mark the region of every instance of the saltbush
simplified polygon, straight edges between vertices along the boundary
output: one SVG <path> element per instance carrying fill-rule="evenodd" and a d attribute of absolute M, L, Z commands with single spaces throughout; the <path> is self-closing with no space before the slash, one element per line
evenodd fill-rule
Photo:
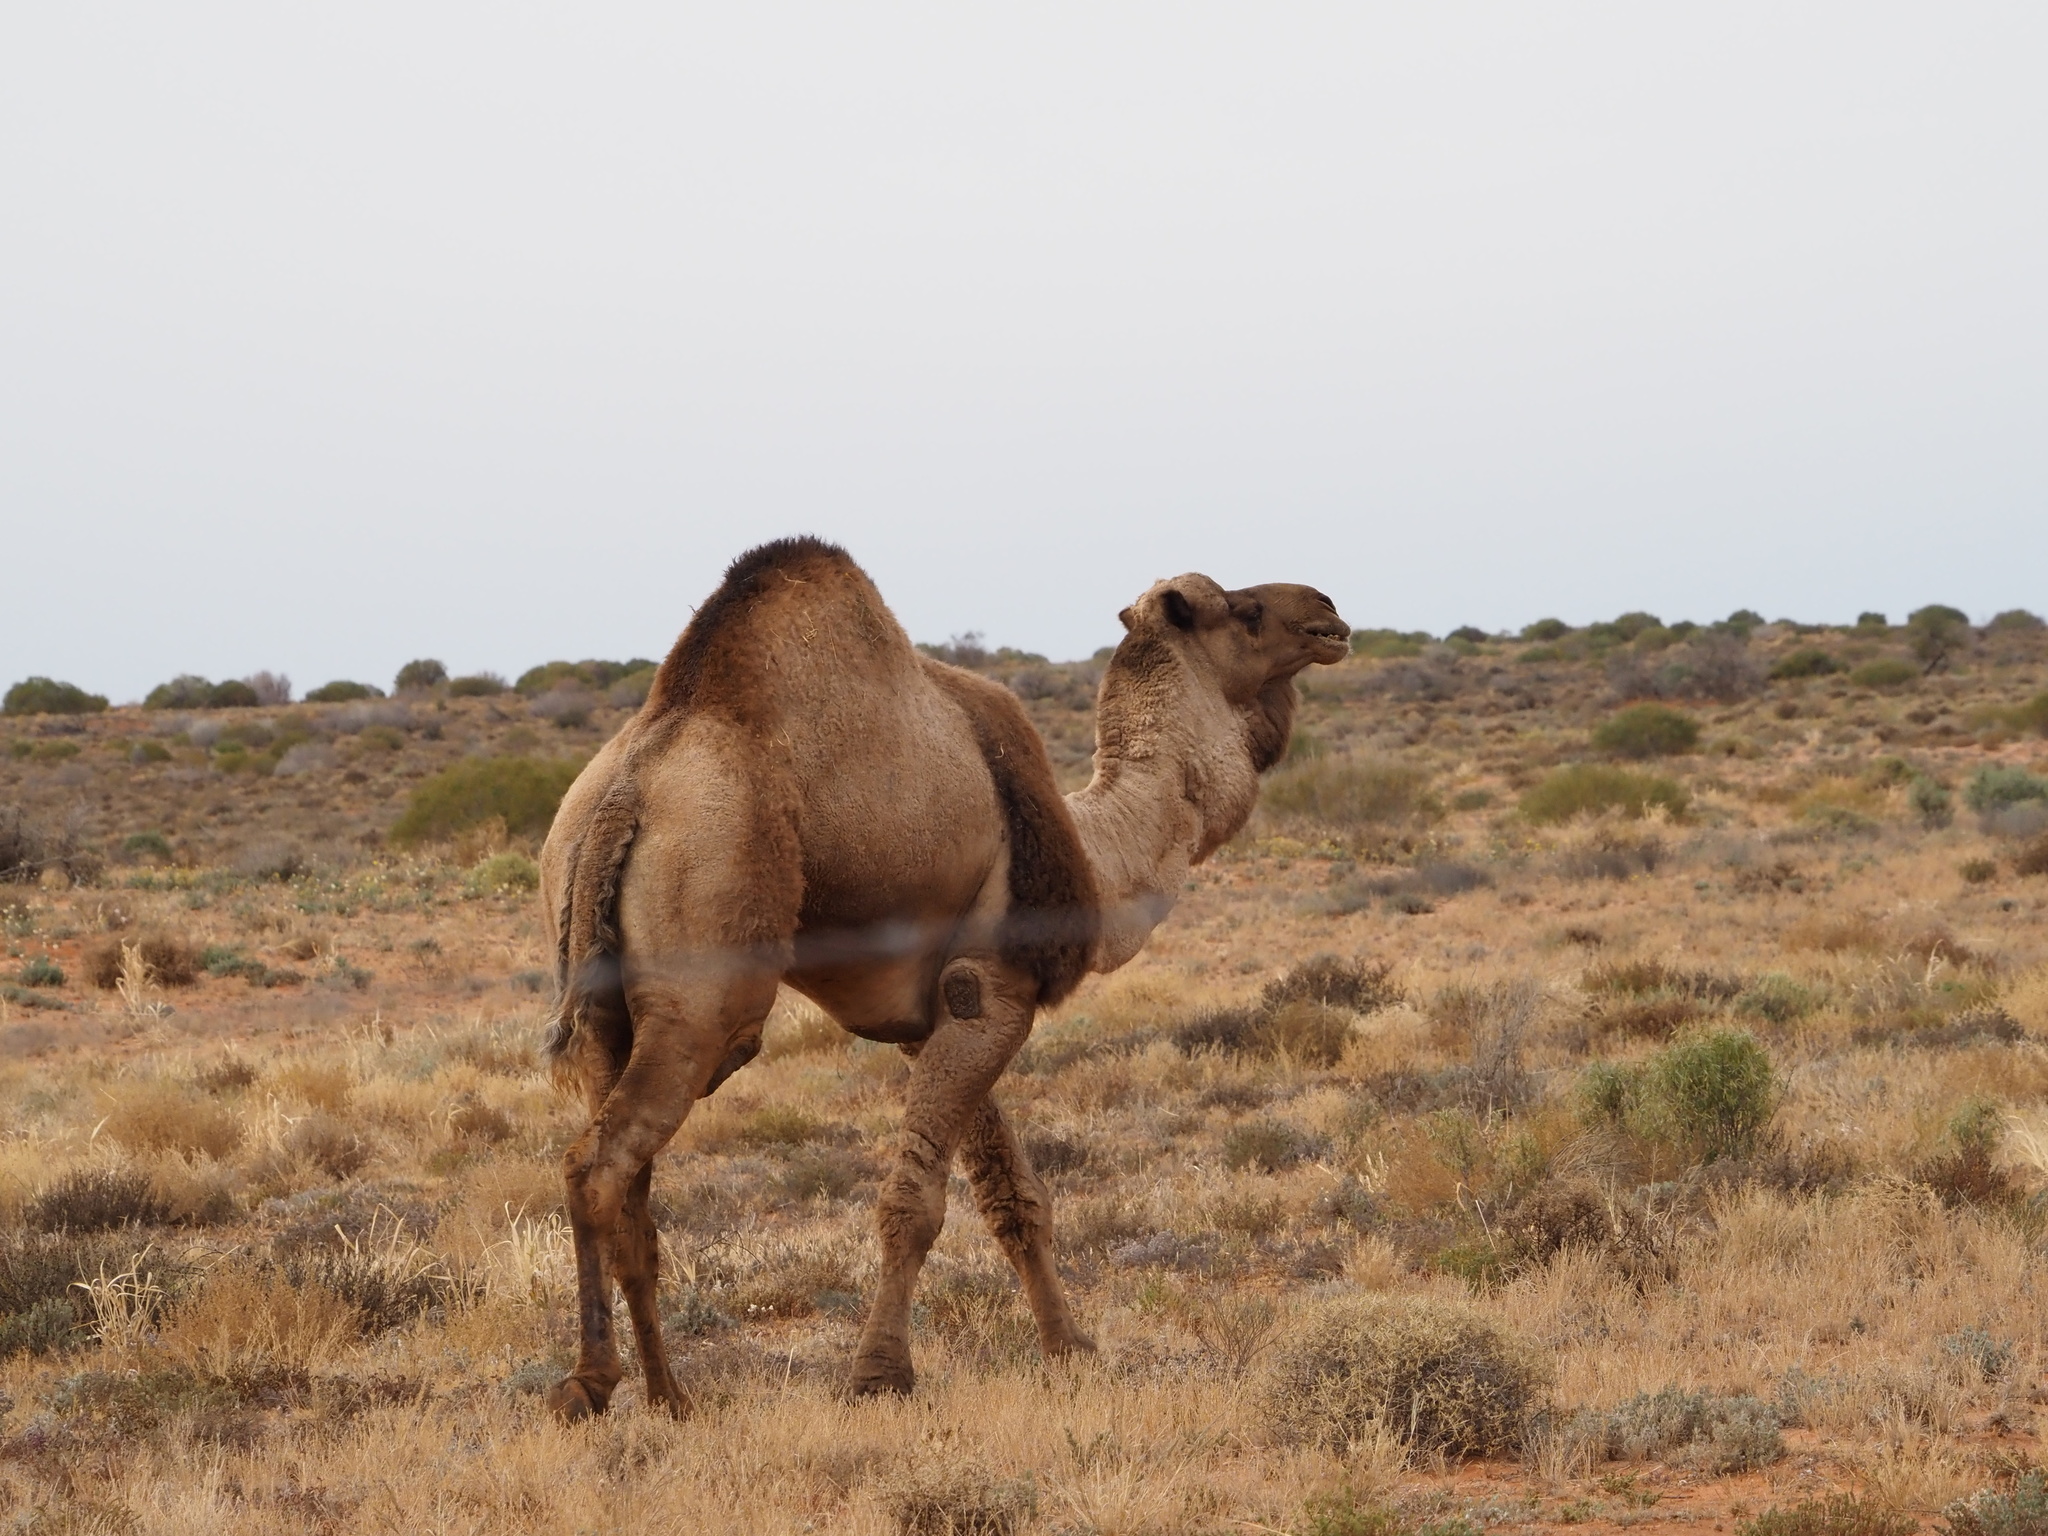
<path fill-rule="evenodd" d="M 1601 764 L 1577 762 L 1557 769 L 1523 795 L 1519 808 L 1526 819 L 1539 823 L 1564 822 L 1579 814 L 1615 810 L 1628 817 L 1640 818 L 1653 806 L 1661 806 L 1675 817 L 1683 815 L 1690 802 L 1686 790 L 1672 779 Z"/>
<path fill-rule="evenodd" d="M 2048 1536 L 2048 1475 L 2037 1467 L 2022 1474 L 2007 1493 L 1988 1488 L 1969 1499 L 1953 1503 L 1943 1510 L 1948 1536 Z M 1778 1532 L 1760 1532 L 1757 1536 L 1779 1536 Z"/>
<path fill-rule="evenodd" d="M 1899 687 L 1914 681 L 1920 674 L 1911 664 L 1897 658 L 1881 658 L 1859 665 L 1850 671 L 1848 679 L 1854 685 L 1867 688 L 1886 689 Z"/>
<path fill-rule="evenodd" d="M 501 676 L 491 672 L 482 672 L 454 678 L 449 684 L 448 691 L 452 697 L 488 697 L 504 693 L 509 686 Z"/>
<path fill-rule="evenodd" d="M 1774 1508 L 1736 1525 L 1737 1536 L 1915 1536 L 1920 1524 L 1913 1517 L 1845 1493 L 1820 1500 L 1805 1501 L 1790 1508 Z"/>
<path fill-rule="evenodd" d="M 1965 791 L 1966 802 L 1972 810 L 1981 813 L 1993 813 L 2026 801 L 2048 800 L 2048 780 L 2016 767 L 2006 766 L 1984 767 L 1972 778 Z"/>
<path fill-rule="evenodd" d="M 1275 1347 L 1258 1393 L 1261 1417 L 1279 1440 L 1338 1450 L 1385 1432 L 1421 1454 L 1498 1455 L 1519 1450 L 1534 1400 L 1545 1382 L 1545 1371 L 1534 1353 L 1485 1316 L 1464 1305 L 1425 1297 L 1365 1296 L 1325 1304 Z"/>
<path fill-rule="evenodd" d="M 1688 753 L 1696 748 L 1700 735 L 1699 723 L 1691 714 L 1661 704 L 1645 702 L 1626 707 L 1605 721 L 1595 732 L 1592 739 L 1595 748 L 1625 758 L 1639 759 Z"/>
<path fill-rule="evenodd" d="M 46 714 L 72 715 L 104 711 L 108 705 L 107 697 L 89 693 L 73 684 L 39 676 L 33 676 L 11 686 L 0 703 L 0 713 L 11 716 Z"/>
<path fill-rule="evenodd" d="M 394 845 L 407 846 L 448 838 L 496 818 L 502 818 L 508 832 L 517 835 L 545 834 L 564 795 L 582 767 L 574 760 L 502 757 L 465 760 L 421 782 L 388 836 Z"/>
<path fill-rule="evenodd" d="M 506 850 L 493 855 L 476 866 L 467 877 L 465 887 L 469 895 L 480 896 L 512 892 L 530 892 L 539 889 L 540 871 L 534 860 L 515 850 Z"/>

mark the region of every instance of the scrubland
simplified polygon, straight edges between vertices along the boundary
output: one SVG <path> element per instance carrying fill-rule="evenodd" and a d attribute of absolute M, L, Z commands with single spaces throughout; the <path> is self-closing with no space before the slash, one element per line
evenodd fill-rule
<path fill-rule="evenodd" d="M 1353 661 L 1309 676 L 1296 744 L 1247 831 L 1198 872 L 1143 957 L 1046 1016 L 999 1090 L 1055 1194 L 1062 1270 L 1097 1354 L 1044 1365 L 1013 1280 L 960 1182 L 917 1307 L 918 1391 L 904 1400 L 846 1401 L 838 1391 L 873 1272 L 872 1203 L 907 1066 L 784 995 L 761 1057 L 694 1113 L 656 1173 L 669 1344 L 696 1410 L 680 1422 L 644 1410 L 633 1375 L 601 1422 L 552 1424 L 539 1398 L 573 1356 L 572 1283 L 555 1162 L 581 1121 L 534 1057 L 547 986 L 530 862 L 558 786 L 626 715 L 601 693 L 572 708 L 435 684 L 399 698 L 260 709 L 125 709 L 0 723 L 0 1106 L 0 1514 L 23 1531 L 355 1531 L 1416 1532 L 1705 1522 L 1757 1536 L 1897 1536 L 1928 1523 L 1971 1536 L 2048 1530 L 2040 1473 L 2048 1180 L 2048 635 L 2022 624 L 1926 639 L 1872 622 L 1848 632 L 1740 624 L 1689 634 L 1625 620 L 1515 640 L 1364 634 Z M 1085 777 L 1096 665 L 975 654 L 1026 699 L 1069 786 Z"/>

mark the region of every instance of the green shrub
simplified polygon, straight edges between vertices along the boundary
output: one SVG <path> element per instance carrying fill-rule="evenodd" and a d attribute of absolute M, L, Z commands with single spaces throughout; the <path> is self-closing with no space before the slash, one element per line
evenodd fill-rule
<path fill-rule="evenodd" d="M 1364 629 L 1352 631 L 1351 648 L 1354 655 L 1377 659 L 1400 659 L 1420 656 L 1425 645 L 1432 643 L 1433 637 L 1423 632 L 1405 633 L 1387 629 Z"/>
<path fill-rule="evenodd" d="M 1525 626 L 1520 632 L 1520 639 L 1542 643 L 1551 643 L 1563 638 L 1570 632 L 1570 626 L 1558 618 L 1544 618 Z"/>
<path fill-rule="evenodd" d="M 1955 655 L 1967 646 L 1972 636 L 1967 616 L 1960 610 L 1946 605 L 1933 604 L 1912 612 L 1907 619 L 1907 638 L 1915 654 L 1928 672 L 1944 669 Z"/>
<path fill-rule="evenodd" d="M 214 685 L 206 678 L 193 674 L 182 674 L 152 689 L 145 697 L 144 707 L 150 709 L 194 709 L 207 707 Z"/>
<path fill-rule="evenodd" d="M 448 693 L 453 697 L 486 697 L 498 695 L 506 691 L 509 684 L 500 676 L 489 671 L 455 678 L 449 683 Z"/>
<path fill-rule="evenodd" d="M 1986 626 L 1987 631 L 1996 633 L 2040 631 L 2048 625 L 2041 617 L 2026 609 L 2012 609 L 2000 612 L 1991 619 Z"/>
<path fill-rule="evenodd" d="M 139 765 L 144 765 L 169 761 L 172 755 L 169 749 L 159 742 L 152 740 L 146 740 L 137 743 L 131 748 L 129 756 L 132 763 Z"/>
<path fill-rule="evenodd" d="M 1965 792 L 1966 802 L 1971 809 L 1980 813 L 1992 813 L 2026 801 L 2048 800 L 2048 780 L 2016 767 L 1994 766 L 1981 769 L 1971 780 Z"/>
<path fill-rule="evenodd" d="M 1864 630 L 1889 630 L 1888 616 L 1882 612 L 1865 610 L 1859 614 L 1855 627 Z"/>
<path fill-rule="evenodd" d="M 1855 667 L 1849 674 L 1849 681 L 1856 686 L 1877 689 L 1895 688 L 1910 683 L 1919 676 L 1919 672 L 1910 664 L 1898 658 L 1880 658 Z"/>
<path fill-rule="evenodd" d="M 333 680 L 305 694 L 305 703 L 341 703 L 383 696 L 383 691 L 373 685 L 347 680 Z"/>
<path fill-rule="evenodd" d="M 1645 1062 L 1633 1064 L 1595 1063 L 1581 1077 L 1578 1092 L 1580 1114 L 1588 1123 L 1610 1127 L 1663 1147 L 1691 1163 L 1750 1157 L 1761 1143 L 1777 1104 L 1778 1084 L 1768 1055 L 1747 1031 L 1716 1031 L 1682 1038 Z"/>
<path fill-rule="evenodd" d="M 261 702 L 260 696 L 249 683 L 238 680 L 226 680 L 210 688 L 205 704 L 211 708 L 256 708 Z"/>
<path fill-rule="evenodd" d="M 1683 754 L 1695 751 L 1700 735 L 1699 723 L 1691 714 L 1657 703 L 1644 702 L 1628 706 L 1608 719 L 1595 732 L 1592 739 L 1595 748 L 1622 757 L 1636 759 Z"/>
<path fill-rule="evenodd" d="M 405 664 L 396 675 L 393 691 L 400 692 L 431 689 L 446 681 L 448 676 L 446 668 L 440 661 L 431 659 L 416 659 Z"/>
<path fill-rule="evenodd" d="M 2005 722 L 2014 729 L 2048 736 L 2048 693 L 2042 693 L 2023 703 L 2002 712 Z"/>
<path fill-rule="evenodd" d="M 66 983 L 66 974 L 54 959 L 46 955 L 38 955 L 25 962 L 18 975 L 19 984 L 28 987 L 60 987 Z"/>
<path fill-rule="evenodd" d="M 1764 974 L 1734 998 L 1733 1006 L 1738 1013 L 1779 1025 L 1794 1022 L 1812 1012 L 1818 1002 L 1810 989 L 1782 972 Z"/>
<path fill-rule="evenodd" d="M 124 838 L 121 846 L 124 857 L 133 860 L 153 860 L 169 863 L 173 855 L 171 844 L 162 833 L 154 831 L 144 831 L 131 834 Z"/>
<path fill-rule="evenodd" d="M 70 683 L 39 676 L 32 676 L 10 687 L 0 703 L 0 713 L 11 716 L 46 714 L 72 715 L 104 711 L 109 703 L 105 696 L 90 694 Z"/>
<path fill-rule="evenodd" d="M 1260 1415 L 1280 1440 L 1339 1450 L 1383 1430 L 1422 1454 L 1495 1455 L 1517 1451 L 1545 1373 L 1536 1355 L 1486 1317 L 1463 1305 L 1422 1297 L 1364 1296 L 1325 1304 L 1275 1347 L 1258 1392 Z"/>
<path fill-rule="evenodd" d="M 1427 777 L 1423 770 L 1397 762 L 1341 756 L 1317 756 L 1283 766 L 1268 777 L 1262 791 L 1262 805 L 1269 813 L 1337 826 L 1349 826 L 1394 821 L 1433 809 L 1425 793 Z"/>
<path fill-rule="evenodd" d="M 580 683 L 589 689 L 603 691 L 630 675 L 644 670 L 652 672 L 658 664 L 646 658 L 632 658 L 623 662 L 588 658 L 579 662 L 556 660 L 529 669 L 520 675 L 513 687 L 522 697 L 536 697 L 566 683 Z M 958 660 L 957 664 L 969 666 L 979 664 L 973 661 Z M 941 660 L 957 660 L 953 655 L 940 655 Z M 946 647 L 926 648 L 932 651 L 946 651 Z M 986 658 L 986 653 L 977 651 L 976 655 Z"/>
<path fill-rule="evenodd" d="M 466 878 L 465 887 L 469 895 L 480 896 L 512 892 L 530 892 L 539 889 L 540 871 L 534 860 L 515 850 L 507 850 L 494 855 L 477 865 Z"/>
<path fill-rule="evenodd" d="M 500 816 L 512 834 L 544 834 L 564 794 L 582 768 L 573 760 L 505 757 L 466 760 L 423 781 L 414 791 L 407 806 L 389 833 L 393 845 L 404 846 L 444 839 Z"/>
<path fill-rule="evenodd" d="M 1925 774 L 1918 774 L 1911 780 L 1908 795 L 1909 803 L 1924 827 L 1931 830 L 1946 826 L 1953 820 L 1952 797 L 1949 790 L 1938 781 Z"/>
<path fill-rule="evenodd" d="M 1846 670 L 1845 665 L 1828 652 L 1814 647 L 1802 647 L 1781 658 L 1771 669 L 1769 675 L 1773 680 L 1800 679 L 1834 674 Z"/>
<path fill-rule="evenodd" d="M 1524 817 L 1538 824 L 1564 822 L 1579 814 L 1616 810 L 1633 819 L 1643 816 L 1653 806 L 1662 806 L 1674 816 L 1682 816 L 1690 803 L 1686 790 L 1671 778 L 1592 763 L 1577 763 L 1556 769 L 1521 798 L 1520 809 Z"/>

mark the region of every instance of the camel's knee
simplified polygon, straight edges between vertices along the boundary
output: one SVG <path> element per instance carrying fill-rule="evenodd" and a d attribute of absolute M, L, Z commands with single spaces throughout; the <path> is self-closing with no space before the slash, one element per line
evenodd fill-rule
<path fill-rule="evenodd" d="M 896 1167 L 886 1179 L 876 1201 L 880 1231 L 886 1253 L 906 1252 L 922 1258 L 943 1228 L 945 1212 L 945 1177 L 947 1160 L 921 1136 L 908 1134 Z"/>

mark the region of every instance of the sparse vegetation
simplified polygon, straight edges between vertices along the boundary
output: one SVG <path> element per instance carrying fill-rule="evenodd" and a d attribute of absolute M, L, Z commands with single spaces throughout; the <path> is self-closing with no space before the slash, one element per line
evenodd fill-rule
<path fill-rule="evenodd" d="M 1517 1526 L 1609 1528 L 1673 1514 L 1770 1536 L 1902 1536 L 1899 1519 L 2027 1533 L 2037 1343 L 2048 1328 L 2035 1262 L 2048 1136 L 2048 950 L 2037 911 L 2048 866 L 2048 764 L 2031 710 L 2048 677 L 2048 634 L 1989 625 L 1923 682 L 1903 630 L 1691 625 L 1632 614 L 1520 644 L 1468 633 L 1314 675 L 1281 798 L 1186 880 L 1179 907 L 1140 959 L 1044 1016 L 997 1096 L 1052 1195 L 1061 1273 L 1100 1354 L 1042 1369 L 1016 1285 L 960 1182 L 913 1318 L 925 1377 L 908 1403 L 845 1404 L 837 1385 L 871 1289 L 874 1192 L 887 1173 L 906 1063 L 785 994 L 757 1059 L 693 1112 L 654 1176 L 668 1350 L 697 1410 L 673 1426 L 624 1391 L 609 1420 L 565 1432 L 545 1422 L 539 1395 L 566 1367 L 573 1275 L 557 1165 L 582 1110 L 547 1087 L 536 1043 L 553 970 L 530 890 L 545 811 L 522 831 L 497 810 L 415 841 L 393 840 L 393 817 L 447 770 L 596 744 L 647 678 L 556 669 L 521 700 L 437 683 L 431 695 L 15 718 L 0 767 L 0 1353 L 0 1505 L 32 1529 L 353 1530 L 366 1521 L 506 1530 L 958 1527 L 1458 1536 Z M 1701 722 L 1705 753 L 1592 767 L 1672 784 L 1686 801 L 1586 796 L 1560 821 L 1515 814 L 1613 713 L 1614 681 L 1697 663 L 1706 642 L 1757 684 L 1802 647 L 1908 669 L 1900 695 L 1817 670 L 1726 701 L 1654 691 Z M 1489 1325 L 1535 1376 L 1449 1368 L 1397 1403 L 1384 1347 L 1300 1351 L 1321 1317 L 1368 1301 L 1409 1317 L 1394 1333 L 1458 1334 L 1412 1317 L 1443 1306 Z M 979 666 L 1018 693 L 1069 788 L 1084 780 L 1098 659 L 1068 666 L 981 646 Z M 1397 769 L 1392 807 L 1360 816 L 1306 768 Z M 579 736 L 528 707 L 559 688 L 591 709 Z M 707 1452 L 707 1424 L 747 1455 Z"/>

